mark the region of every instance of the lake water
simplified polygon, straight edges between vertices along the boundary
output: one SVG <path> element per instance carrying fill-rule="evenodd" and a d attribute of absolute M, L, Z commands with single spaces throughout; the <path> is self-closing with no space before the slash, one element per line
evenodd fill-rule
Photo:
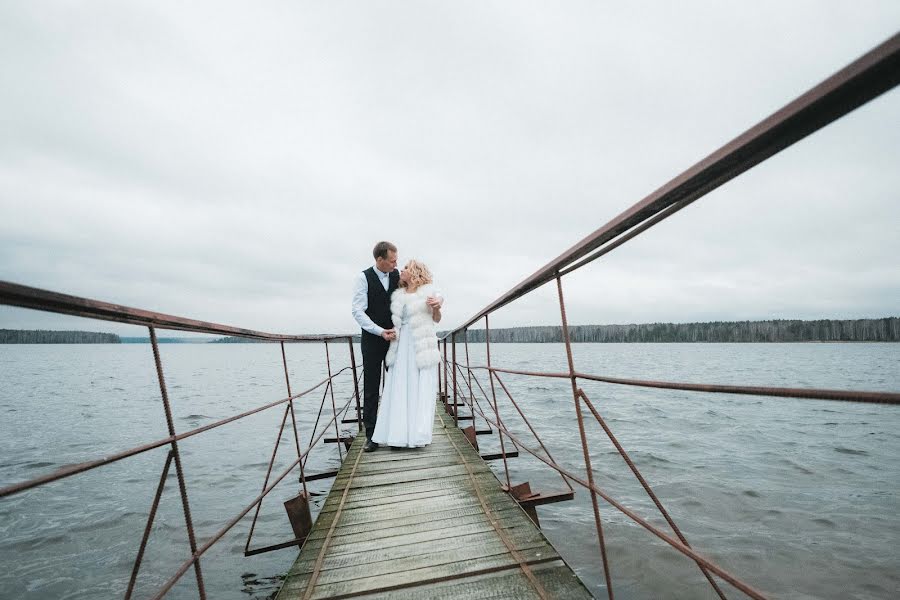
<path fill-rule="evenodd" d="M 777 598 L 900 598 L 900 406 L 667 391 L 587 382 L 582 386 L 696 550 L 755 587 Z M 0 486 L 167 436 L 150 345 L 0 345 Z M 0 500 L 0 599 L 115 598 L 123 595 L 167 451 L 156 450 Z M 584 344 L 574 346 L 576 368 L 587 373 L 672 381 L 898 391 L 900 387 L 900 344 Z M 277 344 L 170 345 L 160 346 L 177 431 L 184 431 L 283 397 L 286 385 Z M 201 544 L 259 494 L 283 409 L 275 408 L 180 442 L 194 525 Z M 600 505 L 616 598 L 715 598 L 696 565 L 602 501 Z M 267 598 L 297 555 L 296 547 L 246 558 L 242 554 L 251 521 L 248 515 L 203 557 L 201 565 L 210 599 Z M 505 375 L 501 377 L 559 463 L 583 474 L 583 460 L 569 382 Z M 589 495 L 576 488 L 576 500 L 538 508 L 543 530 L 598 597 L 606 597 Z M 139 578 L 136 598 L 151 595 L 189 554 L 177 482 L 172 467 Z M 586 428 L 598 486 L 655 524 L 665 524 L 595 421 Z M 514 369 L 560 371 L 567 367 L 563 345 L 499 344 L 492 346 L 493 364 Z M 281 503 L 299 491 L 296 477 L 287 477 L 264 502 L 252 547 L 277 543 L 293 537 Z M 325 350 L 321 344 L 286 346 L 294 393 L 326 377 Z M 524 452 L 510 463 L 512 482 L 530 481 L 534 492 L 562 490 L 560 478 Z M 322 397 L 322 388 L 298 401 L 301 442 L 308 439 Z M 312 452 L 307 474 L 338 467 L 338 448 L 331 443 Z M 529 445 L 537 446 L 510 404 L 500 397 L 501 418 Z M 169 595 L 173 598 L 197 598 L 195 579 L 190 570 Z M 275 472 L 280 472 L 296 454 L 290 429 L 283 437 Z M 352 383 L 346 373 L 335 387 L 335 401 L 342 406 L 352 395 Z M 350 364 L 347 345 L 331 345 L 332 363 L 339 368 Z M 479 436 L 482 453 L 499 448 L 497 436 Z M 471 364 L 484 364 L 483 347 L 471 346 Z M 310 483 L 310 490 L 326 493 L 331 480 Z M 724 584 L 728 597 L 744 597 Z M 491 466 L 503 478 L 502 462 Z M 325 497 L 315 497 L 314 513 Z"/>

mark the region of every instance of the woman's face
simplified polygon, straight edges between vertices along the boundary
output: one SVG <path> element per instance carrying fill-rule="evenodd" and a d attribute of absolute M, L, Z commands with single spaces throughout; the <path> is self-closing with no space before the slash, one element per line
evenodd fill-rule
<path fill-rule="evenodd" d="M 401 271 L 399 277 L 400 277 L 400 281 L 408 285 L 410 282 L 411 277 L 410 272 L 406 264 Z"/>

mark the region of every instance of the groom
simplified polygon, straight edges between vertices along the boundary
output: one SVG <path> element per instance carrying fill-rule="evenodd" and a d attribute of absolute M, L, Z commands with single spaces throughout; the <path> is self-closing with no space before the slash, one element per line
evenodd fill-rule
<path fill-rule="evenodd" d="M 361 350 L 363 359 L 364 387 L 363 422 L 366 434 L 365 453 L 378 449 L 378 444 L 371 440 L 376 424 L 382 368 L 390 342 L 396 338 L 396 332 L 392 323 L 390 307 L 390 296 L 398 288 L 399 274 L 396 268 L 397 262 L 397 247 L 390 242 L 382 241 L 376 244 L 373 250 L 375 265 L 359 273 L 355 279 L 351 313 L 362 329 L 361 336 Z"/>

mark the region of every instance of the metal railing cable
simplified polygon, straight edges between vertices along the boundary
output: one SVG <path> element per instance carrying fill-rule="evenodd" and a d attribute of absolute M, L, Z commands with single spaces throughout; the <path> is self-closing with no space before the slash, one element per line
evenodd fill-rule
<path fill-rule="evenodd" d="M 609 597 L 613 597 L 597 500 L 602 499 L 698 564 L 720 596 L 724 597 L 709 574 L 714 574 L 753 598 L 765 598 L 762 593 L 728 573 L 692 549 L 669 517 L 665 519 L 677 534 L 677 539 L 663 532 L 601 490 L 595 483 L 581 407 L 583 401 L 662 512 L 662 506 L 577 382 L 581 379 L 614 384 L 688 391 L 878 403 L 900 405 L 899 393 L 666 382 L 608 377 L 578 372 L 572 356 L 561 278 L 606 255 L 717 188 L 807 136 L 900 84 L 900 33 L 887 40 L 660 187 L 555 258 L 442 338 L 445 362 L 449 354 L 452 385 L 445 365 L 442 396 L 449 405 L 452 390 L 454 424 L 459 425 L 459 373 L 467 380 L 473 426 L 476 412 L 490 425 L 497 427 L 508 488 L 510 483 L 504 437 L 558 472 L 570 488 L 570 481 L 590 490 Z M 207 597 L 199 559 L 298 465 L 304 493 L 306 489 L 304 466 L 310 452 L 334 422 L 339 457 L 343 458 L 338 420 L 355 398 L 358 427 L 360 414 L 357 370 L 352 338 L 348 335 L 291 335 L 270 333 L 181 317 L 0 281 L 0 304 L 76 316 L 148 327 L 169 436 L 100 458 L 64 467 L 56 472 L 0 488 L 0 498 L 79 474 L 166 445 L 170 445 L 125 597 L 132 595 L 145 547 L 169 470 L 174 462 L 192 554 L 154 596 L 161 599 L 193 565 L 201 598 Z M 159 329 L 232 336 L 281 343 L 288 397 L 183 433 L 175 432 L 155 330 Z M 298 457 L 237 516 L 198 547 L 193 531 L 187 486 L 178 451 L 179 441 L 285 403 L 278 442 L 290 414 Z M 503 373 L 570 379 L 578 422 L 587 479 L 556 464 L 527 420 L 529 427 L 547 456 L 524 445 L 502 421 L 495 385 L 495 377 L 514 405 L 514 399 L 497 375 Z M 554 280 L 557 284 L 561 317 L 568 362 L 567 373 L 531 373 L 495 367 L 491 362 L 489 315 Z M 327 378 L 299 394 L 292 394 L 283 342 L 318 342 L 326 344 Z M 294 401 L 325 385 L 321 407 L 308 447 L 301 451 Z M 467 330 L 484 318 L 487 367 L 469 367 Z M 353 373 L 354 394 L 339 411 L 334 398 L 334 379 L 350 368 Z M 352 365 L 332 374 L 328 342 L 347 341 Z M 332 419 L 315 435 L 327 395 L 331 394 Z M 457 362 L 456 343 L 460 334 L 466 341 L 466 370 Z M 472 371 L 487 368 L 491 390 L 490 399 Z M 494 413 L 491 419 L 476 399 L 472 384 L 474 380 Z M 278 446 L 276 442 L 266 479 L 268 483 Z"/>
<path fill-rule="evenodd" d="M 469 328 L 487 315 L 563 275 L 582 267 L 609 251 L 603 247 L 612 242 L 611 250 L 776 154 L 900 84 L 900 34 L 896 34 L 795 99 L 668 182 L 559 255 L 449 333 L 458 333 Z"/>
<path fill-rule="evenodd" d="M 0 280 L 0 304 L 81 317 L 148 327 L 149 337 L 164 413 L 168 436 L 105 456 L 67 466 L 50 473 L 0 488 L 0 498 L 10 496 L 129 458 L 168 445 L 170 449 L 164 463 L 143 531 L 124 598 L 132 598 L 167 477 L 174 463 L 190 550 L 190 556 L 156 592 L 154 598 L 162 598 L 190 568 L 194 568 L 199 597 L 203 599 L 207 597 L 200 557 L 252 510 L 256 509 L 244 553 L 256 553 L 303 543 L 301 539 L 251 551 L 249 547 L 263 499 L 298 466 L 300 471 L 299 482 L 304 496 L 308 494 L 304 467 L 312 451 L 333 424 L 340 444 L 340 415 L 345 414 L 354 401 L 359 415 L 359 384 L 352 335 L 296 335 L 278 334 L 234 327 L 154 312 L 40 289 Z M 206 334 L 226 335 L 279 343 L 288 396 L 179 434 L 175 429 L 156 332 L 158 328 Z M 179 442 L 281 405 L 285 405 L 275 443 L 260 494 L 238 514 L 203 543 L 197 539 L 191 514 L 188 489 L 178 447 Z M 284 342 L 324 343 L 327 377 L 300 392 L 293 395 Z M 331 395 L 332 415 L 318 432 L 322 414 L 321 405 L 307 447 L 301 448 L 294 401 L 307 396 L 324 385 L 323 404 L 326 396 Z M 297 455 L 290 465 L 272 480 L 272 471 L 281 439 L 289 416 Z M 328 343 L 347 342 L 351 365 L 333 372 Z M 339 410 L 334 397 L 335 380 L 351 371 L 353 394 Z M 343 453 L 339 446 L 338 455 L 342 459 Z"/>
<path fill-rule="evenodd" d="M 464 396 L 474 415 L 476 411 L 490 425 L 497 427 L 504 462 L 503 469 L 509 490 L 510 478 L 504 447 L 504 437 L 558 472 L 565 482 L 575 482 L 590 491 L 608 597 L 614 597 L 597 498 L 601 498 L 667 543 L 694 560 L 719 597 L 726 597 L 710 574 L 718 576 L 751 597 L 764 598 L 762 593 L 734 577 L 695 552 L 580 386 L 580 380 L 669 390 L 870 403 L 889 405 L 900 405 L 900 393 L 889 391 L 864 391 L 657 381 L 590 374 L 575 368 L 562 284 L 562 278 L 604 256 L 758 164 L 900 84 L 900 34 L 896 34 L 767 117 L 603 225 L 440 338 L 446 364 L 441 397 L 451 406 L 458 426 L 459 400 Z M 585 478 L 556 464 L 530 424 L 530 431 L 540 443 L 544 456 L 527 446 L 507 428 L 501 416 L 494 383 L 500 374 L 569 379 L 583 455 Z M 498 310 L 551 282 L 556 281 L 562 333 L 568 366 L 567 372 L 535 372 L 497 367 L 492 361 L 489 317 Z M 671 537 L 604 493 L 595 483 L 582 405 L 587 407 L 677 536 Z M 469 360 L 468 330 L 483 320 L 486 366 L 472 366 Z M 485 411 L 475 397 L 472 382 L 475 370 L 486 370 L 490 381 L 491 394 L 474 378 L 489 409 Z M 456 348 L 459 338 L 465 339 L 466 365 L 458 363 Z M 501 386 L 518 413 L 525 415 L 502 381 Z M 468 385 L 467 394 L 460 394 L 459 375 Z M 451 370 L 452 383 L 446 373 Z"/>
<path fill-rule="evenodd" d="M 597 485 L 584 479 L 572 471 L 560 465 L 536 449 L 529 446 L 515 433 L 495 421 L 477 405 L 476 410 L 480 413 L 481 417 L 491 425 L 500 429 L 520 448 L 564 477 L 597 495 L 635 522 L 686 556 L 690 558 L 702 568 L 717 575 L 752 598 L 759 600 L 765 600 L 767 596 L 720 567 L 698 553 L 685 543 L 669 535 L 601 490 Z M 579 388 L 579 396 L 583 393 Z"/>

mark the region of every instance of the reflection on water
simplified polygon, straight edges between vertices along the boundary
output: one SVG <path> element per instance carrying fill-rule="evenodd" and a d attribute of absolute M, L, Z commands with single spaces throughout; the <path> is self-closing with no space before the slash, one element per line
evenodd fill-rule
<path fill-rule="evenodd" d="M 900 594 L 900 561 L 895 550 L 900 534 L 900 465 L 900 407 L 668 391 L 584 382 L 585 391 L 695 548 L 747 582 L 778 598 L 893 598 Z M 0 484 L 5 485 L 167 436 L 150 346 L 6 346 L 0 348 Z M 167 450 L 158 449 L 0 501 L 0 598 L 103 598 L 123 595 Z M 584 344 L 575 346 L 575 363 L 580 371 L 624 377 L 712 383 L 900 390 L 900 344 Z M 177 430 L 184 431 L 280 398 L 286 392 L 279 348 L 271 344 L 162 346 L 162 356 Z M 205 541 L 259 493 L 283 412 L 277 407 L 180 443 L 196 536 Z M 600 504 L 617 598 L 715 598 L 697 566 L 605 503 Z M 251 521 L 248 515 L 203 557 L 204 580 L 211 598 L 264 598 L 271 595 L 296 555 L 296 548 L 245 558 L 242 553 Z M 500 375 L 558 462 L 580 472 L 583 461 L 569 382 Z M 597 596 L 605 596 L 589 495 L 577 490 L 576 500 L 538 508 L 543 529 Z M 162 584 L 189 554 L 177 480 L 171 469 L 137 586 L 146 595 Z M 655 524 L 666 525 L 598 425 L 589 420 L 587 430 L 598 486 Z M 567 368 L 562 345 L 492 344 L 492 362 L 513 369 L 557 371 Z M 281 503 L 298 492 L 297 478 L 287 477 L 263 505 L 252 546 L 273 544 L 292 537 Z M 286 346 L 294 391 L 326 377 L 323 348 L 311 344 Z M 530 481 L 533 491 L 555 491 L 564 485 L 552 471 L 524 452 L 510 462 L 513 482 Z M 308 440 L 324 389 L 301 399 L 300 444 Z M 308 473 L 337 467 L 337 449 L 330 444 L 311 455 Z M 500 415 L 517 435 L 530 443 L 534 440 L 501 392 Z M 283 435 L 275 470 L 279 474 L 296 454 L 290 428 Z M 190 571 L 169 594 L 174 598 L 196 598 L 196 583 Z M 348 376 L 334 390 L 341 404 L 353 393 Z M 479 436 L 483 453 L 500 451 L 496 436 Z M 472 364 L 484 364 L 480 346 L 471 346 Z M 312 491 L 326 492 L 331 480 L 310 483 Z M 331 353 L 335 364 L 347 362 L 346 350 Z M 312 500 L 315 513 L 325 498 L 320 494 Z M 502 477 L 502 462 L 490 464 Z"/>

